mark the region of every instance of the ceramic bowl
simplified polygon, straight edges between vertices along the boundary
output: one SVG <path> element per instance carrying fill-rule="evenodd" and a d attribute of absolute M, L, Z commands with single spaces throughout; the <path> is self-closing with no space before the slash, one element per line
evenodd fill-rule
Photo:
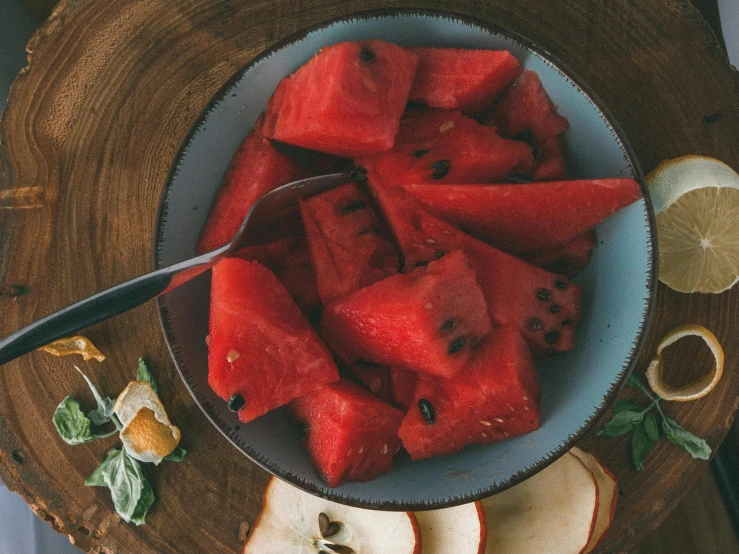
<path fill-rule="evenodd" d="M 301 431 L 283 408 L 243 425 L 207 385 L 207 352 L 209 275 L 202 276 L 158 300 L 162 329 L 177 368 L 198 405 L 213 424 L 242 453 L 273 474 L 309 492 L 349 505 L 389 510 L 426 509 L 456 505 L 482 498 L 515 484 L 557 459 L 581 437 L 616 396 L 637 358 L 648 324 L 655 289 L 655 235 L 651 208 L 644 198 L 609 218 L 597 227 L 598 243 L 590 266 L 575 279 L 583 288 L 583 311 L 576 338 L 578 346 L 567 354 L 536 360 L 542 386 L 541 427 L 533 433 L 484 446 L 469 446 L 459 453 L 415 462 L 400 454 L 391 472 L 367 483 L 351 482 L 336 488 L 327 488 L 301 445 Z M 573 178 L 632 177 L 644 182 L 637 161 L 615 121 L 585 85 L 551 55 L 514 32 L 436 11 L 357 14 L 332 21 L 286 40 L 260 55 L 233 77 L 213 99 L 184 142 L 164 190 L 156 240 L 155 266 L 160 267 L 192 257 L 203 224 L 231 159 L 280 80 L 308 61 L 320 47 L 343 41 L 375 38 L 400 44 L 510 50 L 526 68 L 537 72 L 558 109 L 571 123 L 564 135 L 567 163 Z"/>

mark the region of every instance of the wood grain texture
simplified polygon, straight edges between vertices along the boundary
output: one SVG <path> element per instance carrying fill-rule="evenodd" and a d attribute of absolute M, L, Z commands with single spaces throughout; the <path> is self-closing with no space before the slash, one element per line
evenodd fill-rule
<path fill-rule="evenodd" d="M 156 212 L 163 185 L 176 151 L 191 125 L 221 84 L 258 52 L 300 29 L 358 10 L 419 4 L 398 1 L 282 0 L 132 0 L 116 3 L 99 0 L 63 0 L 29 43 L 30 65 L 16 81 L 0 124 L 0 287 L 29 286 L 28 294 L 0 296 L 2 336 L 64 305 L 150 269 Z M 183 444 L 191 453 L 182 464 L 163 464 L 149 473 L 159 498 L 143 528 L 125 524 L 113 512 L 107 491 L 82 485 L 115 439 L 70 448 L 59 439 L 49 420 L 57 404 L 69 393 L 91 407 L 92 399 L 69 361 L 37 352 L 5 366 L 0 373 L 0 477 L 58 530 L 70 535 L 80 548 L 94 552 L 236 552 L 243 546 L 245 522 L 254 522 L 267 475 L 243 457 L 206 421 L 180 381 L 164 347 L 153 302 L 85 332 L 109 357 L 107 361 L 82 366 L 106 394 L 117 394 L 135 373 L 136 357 L 146 355 L 160 380 L 166 407 L 184 435 Z M 689 153 L 710 155 L 739 169 L 739 75 L 730 66 L 708 26 L 686 0 L 498 0 L 494 2 L 459 0 L 426 2 L 423 7 L 449 10 L 487 20 L 521 33 L 554 54 L 586 81 L 620 122 L 646 172 L 663 159 Z M 644 472 L 631 470 L 626 440 L 597 438 L 590 434 L 579 446 L 597 453 L 620 479 L 622 495 L 616 517 L 600 551 L 626 551 L 660 523 L 707 467 L 663 440 L 649 456 Z M 693 321 L 711 328 L 729 353 L 723 381 L 710 396 L 691 404 L 666 406 L 667 413 L 716 447 L 725 436 L 738 406 L 739 364 L 730 354 L 739 351 L 739 336 L 730 332 L 739 315 L 739 288 L 718 296 L 678 294 L 660 286 L 653 324 L 637 369 L 643 370 L 662 336 L 676 325 Z M 687 367 L 706 358 L 681 345 Z"/>

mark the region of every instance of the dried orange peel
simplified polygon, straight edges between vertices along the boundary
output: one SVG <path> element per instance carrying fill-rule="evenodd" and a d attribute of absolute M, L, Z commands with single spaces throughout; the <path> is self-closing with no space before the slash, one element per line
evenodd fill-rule
<path fill-rule="evenodd" d="M 123 426 L 120 436 L 124 446 L 131 456 L 143 462 L 151 462 L 158 464 L 178 446 L 181 434 L 179 429 L 171 423 L 161 401 L 149 382 L 140 380 L 131 381 L 117 399 L 113 411 L 118 417 Z"/>
<path fill-rule="evenodd" d="M 664 337 L 657 349 L 656 355 L 646 370 L 646 377 L 653 391 L 665 400 L 685 402 L 702 398 L 715 388 L 722 375 L 724 362 L 724 352 L 719 342 L 711 331 L 699 325 L 687 324 L 675 328 Z M 715 363 L 712 370 L 695 381 L 679 388 L 673 388 L 666 384 L 663 378 L 664 365 L 661 354 L 664 349 L 685 336 L 698 336 L 703 339 L 713 355 Z"/>
<path fill-rule="evenodd" d="M 84 362 L 93 359 L 102 362 L 107 358 L 94 346 L 90 340 L 83 336 L 74 336 L 57 340 L 40 348 L 41 350 L 56 356 L 63 356 L 77 354 L 82 355 Z"/>

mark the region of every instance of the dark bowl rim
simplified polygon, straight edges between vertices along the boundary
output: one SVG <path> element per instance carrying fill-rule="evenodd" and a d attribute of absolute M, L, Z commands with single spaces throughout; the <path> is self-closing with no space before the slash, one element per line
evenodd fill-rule
<path fill-rule="evenodd" d="M 227 432 L 205 407 L 189 383 L 173 345 L 162 299 L 157 298 L 157 313 L 168 350 L 180 377 L 201 411 L 210 421 L 237 449 L 254 463 L 272 475 L 284 480 L 306 492 L 331 501 L 360 508 L 388 511 L 421 511 L 451 507 L 483 499 L 513 486 L 545 468 L 563 455 L 582 438 L 608 409 L 624 386 L 629 375 L 633 372 L 646 339 L 655 308 L 658 264 L 656 224 L 653 206 L 646 187 L 644 175 L 635 153 L 619 124 L 601 100 L 581 78 L 556 56 L 522 35 L 498 24 L 474 17 L 445 10 L 405 8 L 386 8 L 354 12 L 325 20 L 296 32 L 276 42 L 258 54 L 233 74 L 210 100 L 183 138 L 168 172 L 161 195 L 156 218 L 152 262 L 154 268 L 158 268 L 164 221 L 170 192 L 182 160 L 192 139 L 216 105 L 221 102 L 252 66 L 315 31 L 327 28 L 336 23 L 396 16 L 421 16 L 448 19 L 461 22 L 510 39 L 538 55 L 574 84 L 598 110 L 621 144 L 640 186 L 645 203 L 649 242 L 647 246 L 650 256 L 648 264 L 646 307 L 640 322 L 640 329 L 619 375 L 602 402 L 582 425 L 547 456 L 503 481 L 470 494 L 429 502 L 370 501 L 338 494 L 330 487 L 319 488 L 298 478 L 269 460 L 260 459 L 259 454 L 237 444 Z"/>

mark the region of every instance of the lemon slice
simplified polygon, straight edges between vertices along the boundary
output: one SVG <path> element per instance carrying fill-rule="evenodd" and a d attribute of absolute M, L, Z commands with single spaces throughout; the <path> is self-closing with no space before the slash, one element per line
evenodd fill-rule
<path fill-rule="evenodd" d="M 113 410 L 123 425 L 120 436 L 124 446 L 131 456 L 143 462 L 151 462 L 158 464 L 178 446 L 180 439 L 180 430 L 175 426 L 171 424 L 161 400 L 148 382 L 140 380 L 131 382 L 118 397 L 114 406 Z"/>
<path fill-rule="evenodd" d="M 722 375 L 724 362 L 724 354 L 721 346 L 713 333 L 704 327 L 693 324 L 687 324 L 676 328 L 666 335 L 658 346 L 656 355 L 646 370 L 646 377 L 653 391 L 665 400 L 684 402 L 702 398 L 715 388 Z M 713 354 L 715 362 L 713 368 L 710 372 L 691 383 L 682 387 L 674 389 L 665 383 L 663 379 L 664 365 L 661 356 L 662 350 L 685 336 L 698 336 L 703 339 Z"/>
<path fill-rule="evenodd" d="M 691 155 L 664 161 L 647 176 L 647 185 L 655 208 L 659 250 L 659 279 L 673 290 L 683 292 L 720 293 L 732 287 L 739 279 L 739 174 L 721 161 L 707 157 Z"/>

